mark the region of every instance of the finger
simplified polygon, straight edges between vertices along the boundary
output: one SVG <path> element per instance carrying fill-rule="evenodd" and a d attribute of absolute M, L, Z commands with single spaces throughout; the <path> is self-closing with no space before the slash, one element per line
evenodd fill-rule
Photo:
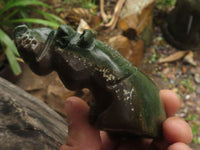
<path fill-rule="evenodd" d="M 170 145 L 167 150 L 192 150 L 189 146 L 184 143 L 175 143 L 171 145 Z"/>
<path fill-rule="evenodd" d="M 87 150 L 85 149 L 99 150 L 101 145 L 100 134 L 98 130 L 91 125 L 90 126 L 89 119 L 89 108 L 87 104 L 82 100 L 80 98 L 74 97 L 72 97 L 68 99 L 66 103 L 67 117 L 70 124 L 69 123 L 68 130 L 68 135 L 66 144 L 61 147 L 62 149 L 60 150 L 72 150 L 70 149 L 77 150 Z"/>
<path fill-rule="evenodd" d="M 183 119 L 176 117 L 171 117 L 165 120 L 167 121 L 164 121 L 163 126 L 163 133 L 165 138 L 168 143 L 172 143 L 181 142 L 187 144 L 189 144 L 192 140 L 192 132 L 190 127 Z"/>
<path fill-rule="evenodd" d="M 167 117 L 173 116 L 179 108 L 180 106 L 180 101 L 178 95 L 172 91 L 168 90 L 161 90 L 160 93 L 160 97 L 162 101 L 163 102 Z"/>
<path fill-rule="evenodd" d="M 114 141 L 114 140 L 110 138 L 109 134 L 103 131 L 100 132 L 100 133 L 102 144 L 102 149 L 105 150 L 110 150 L 115 149 L 115 148 L 117 145 L 116 141 Z"/>

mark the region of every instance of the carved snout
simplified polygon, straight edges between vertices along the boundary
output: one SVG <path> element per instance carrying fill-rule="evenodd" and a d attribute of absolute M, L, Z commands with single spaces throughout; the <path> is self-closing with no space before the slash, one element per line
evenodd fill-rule
<path fill-rule="evenodd" d="M 37 29 L 30 29 L 25 25 L 20 25 L 16 27 L 14 31 L 15 42 L 19 52 L 24 61 L 29 64 L 30 68 L 35 72 L 40 75 L 44 75 L 47 74 L 52 71 L 51 64 L 51 55 L 50 51 L 52 42 L 53 41 L 52 39 L 54 36 L 54 31 L 53 31 L 50 29 L 43 28 L 43 30 Z M 51 33 L 52 31 L 52 35 Z"/>
<path fill-rule="evenodd" d="M 37 40 L 33 38 L 30 34 L 30 31 L 26 25 L 19 25 L 21 26 L 17 26 L 14 31 L 15 42 L 17 46 L 20 49 L 18 50 L 26 49 L 26 50 L 30 49 L 34 50 L 32 49 L 37 49 L 35 48 L 39 45 L 38 44 Z"/>

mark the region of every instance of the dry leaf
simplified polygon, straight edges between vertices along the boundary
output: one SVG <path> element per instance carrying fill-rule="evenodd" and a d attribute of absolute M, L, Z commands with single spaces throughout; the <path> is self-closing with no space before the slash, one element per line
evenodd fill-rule
<path fill-rule="evenodd" d="M 194 61 L 194 55 L 192 51 L 188 51 L 190 52 L 184 57 L 184 61 L 192 65 L 196 66 L 197 64 L 198 63 Z"/>
<path fill-rule="evenodd" d="M 81 19 L 78 27 L 77 30 L 78 33 L 82 34 L 85 29 L 92 29 L 90 27 L 84 19 Z"/>
<path fill-rule="evenodd" d="M 100 8 L 101 16 L 104 22 L 108 22 L 108 21 L 111 16 L 107 15 L 104 10 L 104 0 L 100 0 Z"/>
<path fill-rule="evenodd" d="M 180 51 L 176 52 L 173 54 L 165 58 L 159 60 L 159 63 L 164 63 L 176 61 L 182 58 L 188 53 L 190 52 L 188 51 Z"/>
<path fill-rule="evenodd" d="M 87 22 L 90 22 L 92 18 L 92 16 L 88 9 L 78 8 L 74 8 L 69 10 L 65 12 L 64 11 L 61 15 L 60 13 L 61 18 L 65 19 L 66 20 L 68 24 L 73 25 L 78 25 L 81 19 L 83 19 Z"/>

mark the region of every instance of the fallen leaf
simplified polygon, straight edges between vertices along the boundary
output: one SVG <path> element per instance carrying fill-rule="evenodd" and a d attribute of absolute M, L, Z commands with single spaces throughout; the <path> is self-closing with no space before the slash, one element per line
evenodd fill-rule
<path fill-rule="evenodd" d="M 194 55 L 192 51 L 188 51 L 190 52 L 184 57 L 184 61 L 194 66 L 198 65 L 196 64 L 198 63 L 194 61 Z"/>
<path fill-rule="evenodd" d="M 85 29 L 92 29 L 90 27 L 84 19 L 81 19 L 78 27 L 77 30 L 78 33 L 82 34 Z"/>
<path fill-rule="evenodd" d="M 164 63 L 176 61 L 182 58 L 187 54 L 190 52 L 188 51 L 179 51 L 177 52 L 176 52 L 173 54 L 165 58 L 159 60 L 158 62 L 160 63 Z"/>
<path fill-rule="evenodd" d="M 143 57 L 144 51 L 144 41 L 140 39 L 141 40 L 136 41 L 132 40 L 130 40 L 126 37 L 122 35 L 118 35 L 109 39 L 108 44 L 115 49 L 123 56 L 130 61 L 133 65 L 138 66 L 141 62 Z"/>

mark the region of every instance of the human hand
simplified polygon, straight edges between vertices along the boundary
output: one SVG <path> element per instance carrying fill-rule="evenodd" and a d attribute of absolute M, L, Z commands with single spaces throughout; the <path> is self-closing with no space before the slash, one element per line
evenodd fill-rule
<path fill-rule="evenodd" d="M 192 138 L 192 134 L 191 129 L 187 123 L 184 120 L 174 116 L 174 115 L 180 106 L 180 102 L 177 95 L 171 91 L 167 90 L 161 90 L 160 95 L 162 101 L 164 105 L 167 117 L 163 124 L 163 130 L 164 138 L 158 141 L 149 139 L 125 140 L 119 138 L 115 138 L 111 137 L 104 131 L 100 131 L 93 126 L 89 122 L 89 106 L 82 100 L 80 98 L 74 97 L 69 98 L 66 103 L 66 108 L 68 117 L 69 125 L 69 132 L 66 144 L 62 145 L 61 150 L 191 150 L 187 144 L 191 143 Z"/>

